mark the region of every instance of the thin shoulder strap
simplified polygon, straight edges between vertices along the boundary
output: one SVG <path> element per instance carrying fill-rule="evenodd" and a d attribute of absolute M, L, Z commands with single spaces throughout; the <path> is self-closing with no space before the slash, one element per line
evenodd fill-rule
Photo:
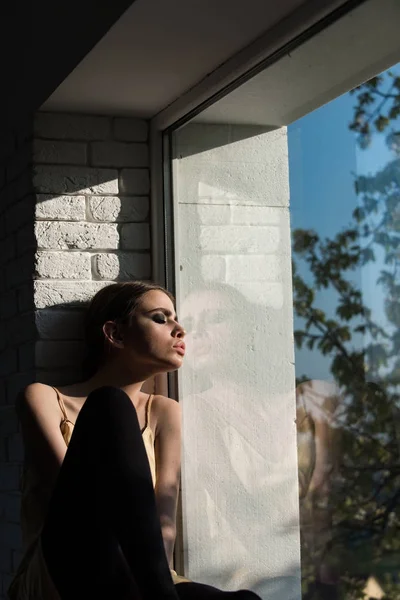
<path fill-rule="evenodd" d="M 153 394 L 149 394 L 149 397 L 146 404 L 146 410 L 145 425 L 145 429 L 149 426 L 150 422 L 151 405 L 153 400 Z"/>
<path fill-rule="evenodd" d="M 53 386 L 51 386 L 55 391 L 57 395 L 57 399 L 65 421 L 68 421 L 68 419 L 64 402 L 60 393 L 58 389 Z"/>

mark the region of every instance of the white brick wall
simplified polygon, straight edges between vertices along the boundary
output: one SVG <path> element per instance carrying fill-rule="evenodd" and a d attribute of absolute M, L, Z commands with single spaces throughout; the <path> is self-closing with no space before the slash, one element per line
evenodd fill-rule
<path fill-rule="evenodd" d="M 36 347 L 36 359 L 39 375 L 51 380 L 53 373 L 56 384 L 61 370 L 72 370 L 80 362 L 81 332 L 80 307 L 102 286 L 111 281 L 150 277 L 149 187 L 147 123 L 141 120 L 77 115 L 38 113 L 35 118 L 33 150 L 34 162 L 34 185 L 36 194 L 35 229 L 37 248 L 34 264 L 34 303 L 36 310 L 36 322 L 40 340 Z"/>
<path fill-rule="evenodd" d="M 82 306 L 102 287 L 110 281 L 151 278 L 149 215 L 148 127 L 145 121 L 137 119 L 43 113 L 37 113 L 28 129 L 2 138 L 0 144 L 0 500 L 0 600 L 5 600 L 8 585 L 21 557 L 21 539 L 19 525 L 19 484 L 22 455 L 21 438 L 13 404 L 20 389 L 34 380 L 61 385 L 79 378 L 82 357 L 83 317 Z"/>

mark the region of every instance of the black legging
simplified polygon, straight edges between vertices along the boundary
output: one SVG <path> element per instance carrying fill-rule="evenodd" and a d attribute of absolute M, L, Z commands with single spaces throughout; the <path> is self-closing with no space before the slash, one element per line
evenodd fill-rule
<path fill-rule="evenodd" d="M 176 600 L 180 599 L 195 600 L 251 600 L 259 597 L 250 591 L 224 592 L 213 587 L 192 582 L 173 584 L 164 548 L 150 469 L 135 409 L 130 399 L 122 390 L 111 387 L 103 387 L 90 394 L 79 414 L 67 452 L 58 476 L 42 533 L 42 547 L 48 570 L 62 600 Z"/>

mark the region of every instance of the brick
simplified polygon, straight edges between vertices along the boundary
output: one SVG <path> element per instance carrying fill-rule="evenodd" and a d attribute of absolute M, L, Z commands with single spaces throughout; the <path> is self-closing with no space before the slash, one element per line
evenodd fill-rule
<path fill-rule="evenodd" d="M 119 237 L 117 226 L 112 224 L 82 223 L 56 222 L 39 221 L 35 225 L 38 248 L 43 249 L 67 250 L 74 249 L 118 249 Z"/>
<path fill-rule="evenodd" d="M 85 348 L 83 343 L 79 341 L 47 341 L 39 340 L 36 345 L 36 364 L 38 368 L 44 368 L 49 369 L 75 366 L 82 362 L 84 355 Z"/>
<path fill-rule="evenodd" d="M 201 223 L 205 225 L 219 225 L 223 226 L 229 224 L 231 220 L 231 212 L 233 207 L 226 205 L 203 205 L 199 204 L 197 207 L 197 212 L 198 218 Z"/>
<path fill-rule="evenodd" d="M 6 547 L 13 549 L 21 549 L 22 545 L 22 538 L 20 526 L 18 524 L 10 523 L 3 523 L 0 525 L 1 537 L 2 541 Z"/>
<path fill-rule="evenodd" d="M 101 140 L 105 139 L 109 136 L 111 129 L 111 119 L 106 117 L 69 114 L 39 112 L 35 114 L 34 127 L 34 132 L 37 137 L 60 140 L 68 139 L 77 140 Z"/>
<path fill-rule="evenodd" d="M 143 142 L 147 140 L 148 134 L 148 124 L 145 120 L 132 118 L 115 118 L 113 122 L 113 131 L 115 139 L 119 140 L 137 142 Z"/>
<path fill-rule="evenodd" d="M 33 257 L 29 254 L 23 256 L 15 259 L 7 264 L 6 269 L 6 282 L 9 289 L 15 288 L 28 281 L 32 279 L 33 269 Z"/>
<path fill-rule="evenodd" d="M 34 304 L 37 309 L 55 306 L 72 307 L 81 307 L 86 306 L 87 302 L 91 300 L 95 293 L 110 282 L 102 281 L 91 281 L 83 282 L 60 281 L 34 281 Z"/>
<path fill-rule="evenodd" d="M 9 192 L 9 185 L 6 185 L 0 193 L 0 214 L 2 214 L 3 215 L 6 209 L 9 204 L 8 200 Z"/>
<path fill-rule="evenodd" d="M 11 572 L 12 566 L 12 549 L 11 551 L 9 547 L 2 545 L 0 547 L 0 571 L 5 572 Z"/>
<path fill-rule="evenodd" d="M 19 372 L 7 378 L 6 386 L 7 394 L 7 400 L 8 404 L 14 405 L 17 397 L 20 392 L 26 387 L 30 384 L 36 381 L 36 370 L 27 370 L 29 371 Z"/>
<path fill-rule="evenodd" d="M 28 195 L 21 200 L 12 204 L 5 213 L 5 221 L 6 231 L 8 234 L 13 233 L 26 224 L 32 222 L 34 218 L 34 196 Z"/>
<path fill-rule="evenodd" d="M 84 331 L 84 311 L 74 310 L 68 310 L 43 309 L 35 312 L 36 325 L 40 339 L 57 340 L 78 340 L 83 339 Z"/>
<path fill-rule="evenodd" d="M 35 254 L 35 276 L 39 278 L 66 279 L 91 279 L 91 262 L 89 254 L 78 252 L 44 252 L 42 251 Z"/>
<path fill-rule="evenodd" d="M 0 190 L 3 189 L 4 186 L 6 181 L 6 170 L 4 166 L 0 166 Z"/>
<path fill-rule="evenodd" d="M 12 317 L 16 314 L 18 309 L 17 298 L 17 291 L 13 290 L 1 295 L 0 300 L 0 319 L 6 319 Z"/>
<path fill-rule="evenodd" d="M 11 374 L 16 372 L 18 368 L 17 355 L 17 350 L 14 348 L 8 348 L 0 354 L 0 377 L 5 377 Z"/>
<path fill-rule="evenodd" d="M 26 343 L 22 344 L 18 347 L 18 371 L 29 371 L 35 367 L 35 347 L 36 341 L 31 341 Z"/>
<path fill-rule="evenodd" d="M 280 235 L 280 230 L 278 227 L 256 226 L 239 226 L 227 225 L 222 227 L 216 226 L 201 226 L 200 231 L 200 246 L 203 252 L 237 254 L 246 253 L 270 253 L 275 252 L 279 249 Z"/>
<path fill-rule="evenodd" d="M 227 282 L 246 282 L 269 281 L 279 281 L 281 278 L 281 273 L 282 269 L 278 255 L 268 255 L 238 256 L 227 256 Z"/>
<path fill-rule="evenodd" d="M 17 492 L 9 493 L 5 493 L 1 494 L 0 499 L 1 504 L 4 506 L 5 516 L 6 520 L 12 523 L 19 523 L 20 518 L 21 498 L 19 488 Z M 18 484 L 18 488 L 21 487 Z"/>
<path fill-rule="evenodd" d="M 77 196 L 73 196 L 63 195 L 54 197 L 52 194 L 37 194 L 37 200 L 35 208 L 35 215 L 36 219 L 56 220 L 63 220 L 74 221 L 85 220 L 86 215 L 85 198 L 83 195 Z"/>
<path fill-rule="evenodd" d="M 240 206 L 236 205 L 231 207 L 231 223 L 235 224 L 255 226 L 258 225 L 280 225 L 282 214 L 288 212 L 288 209 L 277 207 L 253 206 Z"/>
<path fill-rule="evenodd" d="M 3 215 L 5 209 L 7 204 L 6 199 L 7 194 L 7 190 L 8 186 L 7 186 L 2 190 L 0 192 L 0 215 Z M 4 229 L 4 222 L 2 226 Z"/>
<path fill-rule="evenodd" d="M 1 204 L 1 210 L 3 214 L 7 208 L 15 202 L 17 201 L 17 182 L 13 182 L 6 185 L 2 191 L 0 200 Z"/>
<path fill-rule="evenodd" d="M 53 369 L 49 370 L 43 369 L 38 369 L 38 380 L 43 383 L 49 385 L 55 386 L 57 387 L 71 384 L 71 381 L 82 381 L 82 372 L 81 365 L 74 365 L 68 368 Z"/>
<path fill-rule="evenodd" d="M 41 140 L 35 139 L 33 145 L 33 156 L 35 164 L 54 164 L 85 165 L 87 162 L 87 144 L 80 142 L 73 142 L 49 140 Z"/>
<path fill-rule="evenodd" d="M 10 235 L 4 239 L 0 243 L 0 264 L 3 265 L 7 263 L 11 260 L 15 258 L 16 254 L 16 241 L 14 236 Z"/>
<path fill-rule="evenodd" d="M 113 142 L 110 141 L 106 142 L 93 142 L 91 145 L 91 163 L 93 166 L 121 168 L 124 167 L 147 167 L 149 163 L 148 150 L 148 145 L 143 143 L 133 143 Z"/>
<path fill-rule="evenodd" d="M 24 313 L 26 314 L 16 316 L 6 322 L 5 326 L 6 334 L 12 345 L 16 345 L 36 339 L 37 334 L 36 329 L 34 315 L 33 313 Z"/>
<path fill-rule="evenodd" d="M 28 195 L 33 194 L 33 183 L 32 179 L 33 175 L 33 171 L 31 167 L 29 167 L 18 177 L 13 184 L 14 188 L 14 198 L 16 201 L 21 199 Z"/>
<path fill-rule="evenodd" d="M 39 193 L 68 194 L 118 194 L 118 172 L 113 169 L 107 169 L 72 166 L 57 166 L 36 165 L 34 169 L 33 182 L 35 190 Z"/>
<path fill-rule="evenodd" d="M 12 463 L 16 462 L 19 463 L 23 462 L 24 458 L 24 449 L 23 445 L 22 436 L 18 433 L 19 434 L 14 434 L 7 439 L 8 454 L 9 460 Z"/>
<path fill-rule="evenodd" d="M 144 195 L 149 193 L 150 189 L 150 181 L 148 169 L 122 169 L 120 175 L 119 184 L 121 193 L 127 194 Z"/>
<path fill-rule="evenodd" d="M 13 133 L 9 131 L 10 132 L 3 132 L 0 138 L 0 162 L 4 162 L 8 158 L 14 153 L 16 146 L 16 141 L 15 137 Z"/>
<path fill-rule="evenodd" d="M 202 277 L 206 280 L 210 280 L 225 281 L 226 275 L 226 258 L 222 256 L 216 255 L 206 255 L 201 257 L 201 269 Z"/>
<path fill-rule="evenodd" d="M 18 309 L 21 313 L 29 311 L 34 308 L 33 295 L 33 281 L 28 284 L 22 286 L 17 289 L 17 297 Z"/>
<path fill-rule="evenodd" d="M 36 241 L 33 224 L 29 223 L 30 224 L 25 225 L 22 229 L 17 232 L 17 254 L 24 254 L 28 250 L 36 248 Z"/>
<path fill-rule="evenodd" d="M 4 573 L 2 576 L 2 592 L 3 596 L 1 600 L 8 600 L 9 596 L 8 595 L 8 591 L 12 581 L 14 577 L 14 575 L 9 573 Z"/>
<path fill-rule="evenodd" d="M 0 405 L 4 406 L 5 404 L 6 406 L 8 402 L 7 397 L 6 381 L 1 381 L 3 382 L 0 382 Z"/>
<path fill-rule="evenodd" d="M 95 221 L 112 222 L 139 222 L 147 219 L 149 212 L 149 197 L 134 197 L 122 196 L 121 198 L 113 196 L 93 196 L 89 198 L 89 207 L 92 217 Z"/>
<path fill-rule="evenodd" d="M 12 155 L 7 163 L 6 170 L 6 175 L 7 181 L 12 181 L 22 174 L 30 165 L 32 162 L 32 145 L 30 141 L 28 141 L 19 149 Z"/>
<path fill-rule="evenodd" d="M 2 351 L 7 347 L 8 343 L 8 341 L 4 331 L 3 330 L 0 334 L 0 351 Z"/>
<path fill-rule="evenodd" d="M 11 491 L 17 491 L 19 488 L 19 474 L 18 465 L 4 464 L 0 465 L 0 492 Z M 4 544 L 7 540 L 1 536 L 0 538 Z"/>
<path fill-rule="evenodd" d="M 134 224 L 127 224 L 122 226 L 121 235 L 121 245 L 123 249 L 137 250 L 142 249 L 150 249 L 150 234 L 149 225 L 144 223 Z"/>
<path fill-rule="evenodd" d="M 12 568 L 14 572 L 17 570 L 21 562 L 24 555 L 24 553 L 23 551 L 13 550 L 12 553 Z"/>
<path fill-rule="evenodd" d="M 14 407 L 4 406 L 0 408 L 0 438 L 3 438 L 18 431 L 18 420 L 16 412 Z"/>
<path fill-rule="evenodd" d="M 0 438 L 0 461 L 1 463 L 6 462 L 8 461 L 8 457 L 6 449 L 6 439 L 5 439 Z M 2 513 L 1 506 L 0 507 L 0 521 L 1 519 L 1 511 Z"/>
<path fill-rule="evenodd" d="M 16 144 L 17 148 L 23 145 L 27 140 L 31 140 L 33 135 L 33 119 L 31 114 L 19 118 L 18 126 L 15 132 L 16 136 Z"/>
<path fill-rule="evenodd" d="M 250 206 L 246 205 L 242 206 L 235 204 L 198 204 L 196 209 L 198 218 L 203 225 L 227 225 L 232 224 L 258 226 L 259 225 L 279 225 L 283 208 L 278 207 Z"/>
<path fill-rule="evenodd" d="M 282 283 L 270 282 L 247 282 L 243 283 L 236 283 L 235 287 L 251 302 L 265 307 L 269 307 L 276 310 L 282 310 L 284 302 L 284 289 Z"/>
<path fill-rule="evenodd" d="M 108 280 L 118 280 L 149 279 L 151 274 L 151 263 L 149 254 L 124 253 L 112 254 L 103 253 L 95 256 L 95 270 L 98 277 Z"/>

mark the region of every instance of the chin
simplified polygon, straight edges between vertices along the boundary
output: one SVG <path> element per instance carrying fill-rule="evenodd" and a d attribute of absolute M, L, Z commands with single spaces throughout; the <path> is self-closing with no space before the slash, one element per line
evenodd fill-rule
<path fill-rule="evenodd" d="M 182 360 L 174 360 L 172 361 L 164 362 L 160 367 L 159 373 L 163 372 L 167 373 L 176 371 L 177 370 L 182 366 L 183 362 Z"/>

